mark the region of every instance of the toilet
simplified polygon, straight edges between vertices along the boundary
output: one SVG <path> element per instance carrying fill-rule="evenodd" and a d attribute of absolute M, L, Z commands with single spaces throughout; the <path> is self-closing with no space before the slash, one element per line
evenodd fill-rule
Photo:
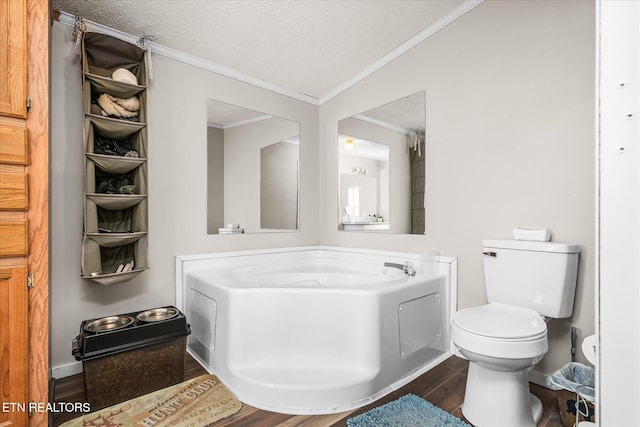
<path fill-rule="evenodd" d="M 529 392 L 528 373 L 542 358 L 548 350 L 547 323 L 551 318 L 566 318 L 572 315 L 578 264 L 579 244 L 514 240 L 484 240 L 483 247 L 485 286 L 489 304 L 463 309 L 454 314 L 451 327 L 451 339 L 457 350 L 469 360 L 469 365 L 464 402 L 462 408 L 463 415 L 477 427 L 535 427 L 542 414 L 542 405 L 539 399 Z"/>

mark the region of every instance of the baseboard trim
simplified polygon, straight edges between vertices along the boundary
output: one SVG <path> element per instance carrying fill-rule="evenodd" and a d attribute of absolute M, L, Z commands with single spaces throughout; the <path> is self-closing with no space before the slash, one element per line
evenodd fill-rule
<path fill-rule="evenodd" d="M 52 368 L 50 373 L 50 377 L 58 379 L 82 373 L 83 369 L 82 362 L 78 361 L 73 363 Z"/>

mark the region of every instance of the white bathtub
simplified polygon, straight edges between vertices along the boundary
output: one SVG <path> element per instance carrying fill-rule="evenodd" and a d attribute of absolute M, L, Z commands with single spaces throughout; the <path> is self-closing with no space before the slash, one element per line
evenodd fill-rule
<path fill-rule="evenodd" d="M 438 258 L 428 262 L 420 255 L 323 247 L 305 247 L 258 251 L 234 252 L 207 255 L 177 257 L 177 305 L 187 316 L 192 332 L 188 340 L 188 351 L 223 382 L 243 402 L 262 409 L 291 414 L 321 414 L 338 412 L 361 406 L 379 398 L 415 378 L 450 355 L 448 326 L 455 302 L 455 258 Z M 418 273 L 413 278 L 396 268 L 384 267 L 384 262 L 403 263 L 412 262 Z"/>

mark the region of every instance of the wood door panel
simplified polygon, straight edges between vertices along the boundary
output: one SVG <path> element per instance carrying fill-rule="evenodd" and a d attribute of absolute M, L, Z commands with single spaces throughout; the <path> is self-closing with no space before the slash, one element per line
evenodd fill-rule
<path fill-rule="evenodd" d="M 29 249 L 28 220 L 13 219 L 4 219 L 0 221 L 0 234 L 2 237 L 0 240 L 0 257 L 17 256 L 27 256 Z"/>
<path fill-rule="evenodd" d="M 17 404 L 27 405 L 28 399 L 28 362 L 28 301 L 27 270 L 24 266 L 9 268 L 0 268 L 0 322 L 1 326 L 0 331 L 0 401 Z M 0 411 L 0 426 L 26 426 L 28 421 L 28 412 L 14 406 L 14 410 L 6 412 Z"/>
<path fill-rule="evenodd" d="M 27 118 L 26 104 L 27 82 L 27 58 L 25 54 L 27 45 L 26 1 L 0 0 L 0 46 L 8 46 L 8 49 L 0 49 L 0 69 L 8 71 L 0 73 L 0 114 L 7 116 Z"/>
<path fill-rule="evenodd" d="M 24 122 L 12 123 L 8 120 L 4 120 L 0 118 L 0 163 L 11 164 L 24 165 L 28 164 L 29 159 L 28 152 L 28 147 L 27 130 Z"/>
<path fill-rule="evenodd" d="M 23 172 L 5 172 L 0 169 L 0 210 L 28 210 L 28 175 Z"/>

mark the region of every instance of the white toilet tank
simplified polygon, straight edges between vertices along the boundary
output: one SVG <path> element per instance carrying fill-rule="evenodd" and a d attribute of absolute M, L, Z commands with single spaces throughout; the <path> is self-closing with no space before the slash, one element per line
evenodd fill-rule
<path fill-rule="evenodd" d="M 529 241 L 503 240 L 484 240 L 483 245 L 485 284 L 488 302 L 498 302 L 532 309 L 544 316 L 554 318 L 566 318 L 572 315 L 577 275 L 579 252 L 579 244 Z"/>

